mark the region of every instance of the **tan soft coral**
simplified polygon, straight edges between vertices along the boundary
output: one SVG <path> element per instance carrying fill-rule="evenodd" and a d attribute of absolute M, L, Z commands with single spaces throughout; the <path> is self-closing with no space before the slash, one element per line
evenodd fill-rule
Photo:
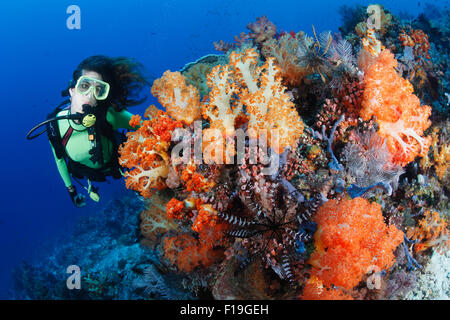
<path fill-rule="evenodd" d="M 249 49 L 242 53 L 231 52 L 230 57 L 230 64 L 223 66 L 216 66 L 208 77 L 208 86 L 212 88 L 209 97 L 209 103 L 203 105 L 203 116 L 211 121 L 209 130 L 217 129 L 221 131 L 225 140 L 235 132 L 237 121 L 242 114 L 244 105 L 248 118 L 248 131 L 250 137 L 257 138 L 264 134 L 269 140 L 268 145 L 273 148 L 276 152 L 281 153 L 288 146 L 295 148 L 297 140 L 303 132 L 304 125 L 289 97 L 285 92 L 286 88 L 282 84 L 279 68 L 275 65 L 274 58 L 268 58 L 264 66 L 258 67 L 259 54 L 254 49 Z M 221 143 L 218 138 L 211 143 Z M 227 150 L 228 156 L 233 156 L 231 152 Z M 275 132 L 277 132 L 279 140 L 276 140 Z"/>
<path fill-rule="evenodd" d="M 151 92 L 166 109 L 168 115 L 179 121 L 184 121 L 188 126 L 195 120 L 201 118 L 201 111 L 200 96 L 198 91 L 193 85 L 186 85 L 186 81 L 180 72 L 172 72 L 167 70 L 160 79 L 155 80 L 152 87 Z"/>
<path fill-rule="evenodd" d="M 140 230 L 143 237 L 153 242 L 160 236 L 171 230 L 174 230 L 178 228 L 177 224 L 169 220 L 165 212 L 165 199 L 158 195 L 154 195 L 151 199 L 147 209 L 143 210 L 140 215 L 141 222 L 140 225 Z"/>
<path fill-rule="evenodd" d="M 279 68 L 275 64 L 274 58 L 268 58 L 261 68 L 256 65 L 258 54 L 254 49 L 248 49 L 245 53 L 241 54 L 234 52 L 230 54 L 230 63 L 235 71 L 235 76 L 242 87 L 240 97 L 240 102 L 246 106 L 246 110 L 249 116 L 248 129 L 251 137 L 255 138 L 263 134 L 267 134 L 267 138 L 271 139 L 277 130 L 279 140 L 277 144 L 273 139 L 268 143 L 276 152 L 281 153 L 288 146 L 295 148 L 297 139 L 303 134 L 304 125 L 293 104 L 290 100 L 289 95 L 285 93 L 286 88 L 282 85 L 282 81 Z"/>
<path fill-rule="evenodd" d="M 389 13 L 386 14 L 382 6 L 378 4 L 372 4 L 367 7 L 367 12 L 369 16 L 370 25 L 368 26 L 367 22 L 364 21 L 357 24 L 355 28 L 355 32 L 361 37 L 363 37 L 369 26 L 369 29 L 375 27 L 378 32 L 383 35 L 387 32 L 389 28 L 392 24 L 392 15 Z M 376 24 L 379 23 L 379 25 Z"/>
<path fill-rule="evenodd" d="M 424 132 L 432 123 L 428 118 L 431 114 L 431 107 L 425 105 L 421 107 L 419 98 L 413 94 L 413 88 L 411 84 L 408 80 L 402 78 L 395 70 L 397 62 L 392 53 L 386 49 L 379 54 L 374 63 L 365 70 L 365 87 L 360 115 L 365 120 L 369 120 L 372 116 L 376 116 L 380 129 L 379 133 L 382 137 L 387 139 L 387 144 L 390 151 L 393 156 L 393 162 L 404 166 L 415 159 L 415 157 L 426 155 L 432 138 L 422 136 Z"/>
<path fill-rule="evenodd" d="M 213 68 L 207 79 L 207 83 L 211 90 L 209 96 L 209 103 L 203 105 L 203 115 L 205 119 L 209 119 L 210 123 L 210 129 L 218 129 L 225 135 L 233 134 L 235 127 L 235 121 L 242 110 L 242 105 L 239 103 L 233 103 L 234 101 L 233 96 L 238 95 L 240 91 L 237 85 L 233 80 L 233 72 L 228 65 L 222 66 L 220 65 Z"/>
<path fill-rule="evenodd" d="M 299 86 L 305 75 L 305 70 L 297 62 L 297 57 L 296 53 L 298 48 L 298 39 L 304 36 L 304 32 L 299 32 L 295 37 L 290 34 L 283 34 L 278 40 L 274 39 L 270 39 L 264 43 L 264 47 L 261 49 L 262 53 L 265 57 L 273 57 L 280 69 L 280 74 L 283 80 L 283 83 L 292 87 Z"/>
<path fill-rule="evenodd" d="M 363 275 L 367 273 L 370 268 L 376 267 L 380 270 L 391 268 L 395 258 L 393 252 L 403 240 L 403 233 L 394 226 L 387 226 L 384 222 L 380 206 L 376 203 L 371 203 L 367 200 L 362 198 L 356 198 L 352 200 L 329 200 L 319 208 L 314 219 L 318 225 L 318 229 L 314 235 L 316 251 L 311 255 L 309 262 L 313 267 L 311 275 L 317 277 L 325 287 L 330 288 L 334 286 L 349 290 L 355 287 L 362 279 Z"/>

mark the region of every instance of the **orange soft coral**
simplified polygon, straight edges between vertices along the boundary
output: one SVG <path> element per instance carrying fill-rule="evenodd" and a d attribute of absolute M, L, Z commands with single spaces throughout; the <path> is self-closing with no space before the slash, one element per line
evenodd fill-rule
<path fill-rule="evenodd" d="M 185 207 L 184 201 L 180 201 L 174 198 L 173 198 L 167 203 L 166 208 L 166 213 L 168 218 L 172 220 L 173 219 L 182 219 L 183 217 L 182 212 Z"/>
<path fill-rule="evenodd" d="M 398 64 L 392 53 L 386 49 L 381 52 L 374 63 L 365 72 L 365 87 L 360 115 L 365 120 L 369 120 L 372 116 L 376 116 L 380 128 L 379 135 L 387 139 L 387 145 L 393 157 L 393 162 L 404 166 L 415 159 L 416 156 L 423 156 L 427 154 L 431 139 L 428 137 L 422 137 L 425 130 L 429 127 L 431 123 L 428 119 L 431 113 L 431 107 L 427 106 L 421 106 L 419 98 L 413 94 L 413 88 L 410 82 L 402 78 L 394 69 Z"/>
<path fill-rule="evenodd" d="M 217 222 L 218 218 L 217 211 L 213 208 L 211 204 L 202 204 L 198 206 L 198 213 L 195 220 L 193 225 L 192 228 L 193 231 L 200 232 L 205 228 L 214 228 Z"/>
<path fill-rule="evenodd" d="M 444 139 L 444 136 L 439 136 L 439 127 L 434 127 L 434 128 L 431 134 L 431 139 L 430 149 L 428 154 L 422 158 L 420 163 L 422 168 L 426 170 L 433 166 L 435 170 L 437 176 L 443 183 L 450 175 L 450 143 Z"/>
<path fill-rule="evenodd" d="M 141 126 L 140 125 L 142 121 L 142 119 L 140 115 L 133 115 L 130 120 L 129 123 L 130 126 L 134 128 L 135 127 Z"/>
<path fill-rule="evenodd" d="M 394 262 L 394 256 L 393 252 L 403 240 L 403 233 L 394 226 L 387 226 L 384 222 L 380 206 L 376 203 L 371 203 L 367 200 L 362 198 L 356 198 L 352 200 L 329 200 L 319 208 L 314 219 L 318 224 L 318 229 L 314 236 L 316 250 L 311 256 L 309 262 L 313 267 L 311 275 L 320 279 L 324 286 L 330 288 L 334 286 L 346 289 L 351 289 L 357 285 L 369 268 L 376 266 L 381 270 L 391 267 Z"/>
<path fill-rule="evenodd" d="M 409 36 L 403 29 L 398 38 L 402 42 L 403 46 L 409 46 L 414 48 L 414 54 L 417 56 L 421 56 L 431 60 L 431 56 L 429 54 L 430 44 L 428 39 L 428 35 L 427 35 L 420 29 L 410 30 Z"/>
<path fill-rule="evenodd" d="M 340 289 L 334 288 L 328 288 L 324 287 L 322 281 L 318 278 L 312 275 L 307 281 L 303 290 L 301 298 L 304 300 L 353 300 L 352 297 L 344 293 Z"/>
<path fill-rule="evenodd" d="M 186 85 L 186 81 L 180 72 L 176 72 L 166 71 L 161 78 L 154 81 L 151 92 L 166 109 L 167 112 L 170 116 L 179 121 L 183 121 L 189 126 L 193 121 L 201 118 L 201 111 L 200 96 L 197 89 L 191 85 Z"/>
<path fill-rule="evenodd" d="M 362 39 L 362 48 L 374 56 L 378 56 L 378 55 L 384 48 L 384 47 L 381 42 L 377 39 L 375 35 L 375 31 L 372 29 L 367 29 L 366 35 L 367 36 Z"/>
<path fill-rule="evenodd" d="M 182 172 L 180 178 L 185 182 L 187 191 L 204 192 L 208 191 L 215 186 L 215 182 L 206 178 L 202 175 L 196 172 L 195 173 L 196 167 L 193 163 L 189 163 L 186 167 Z"/>
<path fill-rule="evenodd" d="M 449 232 L 447 228 L 447 224 L 443 218 L 441 218 L 439 212 L 427 210 L 417 226 L 408 230 L 407 233 L 408 238 L 419 241 L 415 246 L 415 251 L 418 252 L 425 250 L 431 247 L 435 247 L 439 250 L 446 250 L 450 247 L 450 243 Z"/>
<path fill-rule="evenodd" d="M 165 188 L 164 179 L 168 176 L 170 158 L 168 153 L 171 137 L 171 132 L 176 128 L 182 126 L 181 123 L 169 118 L 164 112 L 160 111 L 150 120 L 143 120 L 138 130 L 127 133 L 127 140 L 119 149 L 120 156 L 119 161 L 120 165 L 124 167 L 132 170 L 125 173 L 125 179 L 126 187 L 140 192 L 143 197 L 148 198 L 157 190 Z M 146 114 L 149 114 L 151 110 L 147 110 Z M 148 109 L 153 109 L 153 106 Z"/>
<path fill-rule="evenodd" d="M 202 230 L 197 238 L 192 235 L 187 233 L 178 235 L 164 239 L 163 245 L 164 247 L 164 255 L 170 262 L 178 267 L 178 269 L 184 272 L 190 272 L 195 268 L 201 266 L 207 268 L 212 264 L 224 258 L 224 250 L 222 246 L 224 242 L 223 238 L 227 229 L 227 224 L 220 224 L 220 223 L 211 228 L 206 228 Z"/>

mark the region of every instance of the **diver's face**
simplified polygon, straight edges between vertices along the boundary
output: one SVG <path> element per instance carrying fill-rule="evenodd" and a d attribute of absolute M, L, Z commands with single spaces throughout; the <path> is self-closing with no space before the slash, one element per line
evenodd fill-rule
<path fill-rule="evenodd" d="M 88 104 L 93 107 L 97 106 L 97 101 L 92 90 L 91 89 L 87 95 L 80 94 L 75 88 L 69 88 L 69 92 L 71 97 L 71 114 L 74 114 L 78 112 L 82 114 L 82 107 L 84 104 Z M 94 71 L 89 71 L 83 70 L 82 75 L 101 80 L 103 80 L 101 75 Z"/>

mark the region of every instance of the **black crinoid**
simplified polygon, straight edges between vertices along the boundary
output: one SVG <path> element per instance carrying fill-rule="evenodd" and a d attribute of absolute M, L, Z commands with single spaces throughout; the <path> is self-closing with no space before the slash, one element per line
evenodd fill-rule
<path fill-rule="evenodd" d="M 242 270 L 257 258 L 260 258 L 265 267 L 271 267 L 280 278 L 294 282 L 294 271 L 292 267 L 293 262 L 302 260 L 305 249 L 304 242 L 310 239 L 315 229 L 314 224 L 310 222 L 311 215 L 319 203 L 315 201 L 306 201 L 294 186 L 280 174 L 286 164 L 281 160 L 279 169 L 275 174 L 269 175 L 262 174 L 264 166 L 259 164 L 249 165 L 241 165 L 239 169 L 238 186 L 238 198 L 239 203 L 234 209 L 219 213 L 219 216 L 231 225 L 230 236 L 241 240 L 239 244 L 239 253 L 237 257 L 240 262 L 239 270 Z M 286 157 L 286 153 L 291 151 L 285 151 L 280 158 Z"/>
<path fill-rule="evenodd" d="M 324 83 L 326 82 L 326 75 L 329 77 L 331 73 L 332 67 L 331 63 L 329 59 L 330 55 L 330 48 L 333 40 L 330 32 L 323 32 L 317 37 L 314 26 L 312 26 L 313 29 L 314 39 L 305 35 L 302 36 L 299 40 L 299 45 L 297 51 L 297 56 L 299 65 L 305 68 L 306 72 L 309 74 L 318 74 Z"/>

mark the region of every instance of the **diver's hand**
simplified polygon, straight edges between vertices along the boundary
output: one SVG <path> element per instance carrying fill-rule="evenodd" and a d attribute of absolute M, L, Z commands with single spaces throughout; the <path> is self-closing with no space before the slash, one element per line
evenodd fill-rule
<path fill-rule="evenodd" d="M 69 194 L 73 203 L 76 207 L 82 207 L 86 205 L 85 199 L 84 195 L 80 194 L 77 193 L 75 186 L 72 185 L 72 186 L 67 187 Z"/>

